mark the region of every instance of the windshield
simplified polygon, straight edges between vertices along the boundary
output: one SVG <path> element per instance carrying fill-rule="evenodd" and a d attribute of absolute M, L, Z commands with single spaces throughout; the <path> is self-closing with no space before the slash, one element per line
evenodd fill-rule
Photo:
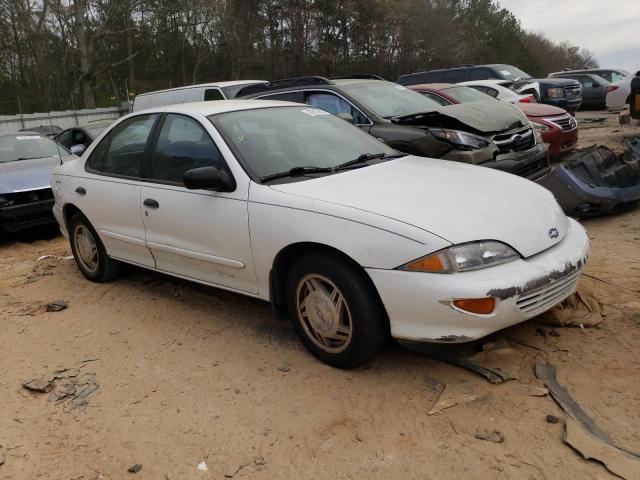
<path fill-rule="evenodd" d="M 479 101 L 486 101 L 492 99 L 493 97 L 469 87 L 457 86 L 444 89 L 442 91 L 448 95 L 456 99 L 458 102 L 463 103 Z"/>
<path fill-rule="evenodd" d="M 317 108 L 293 107 L 276 107 L 238 111 L 215 115 L 208 117 L 238 154 L 246 167 L 254 176 L 263 177 L 286 171 L 296 167 L 334 167 L 368 153 L 378 153 L 393 154 L 394 150 L 342 119 Z"/>
<path fill-rule="evenodd" d="M 510 65 L 500 65 L 496 67 L 505 78 L 511 80 L 517 81 L 523 79 L 531 79 L 531 76 L 525 72 L 517 68 Z"/>
<path fill-rule="evenodd" d="M 33 159 L 54 156 L 58 156 L 58 147 L 54 141 L 46 137 L 25 133 L 24 135 L 10 136 L 0 136 L 0 163 L 5 163 L 20 160 Z M 64 147 L 60 147 L 61 152 Z"/>
<path fill-rule="evenodd" d="M 417 92 L 408 89 L 400 85 L 389 82 L 364 82 L 344 86 L 343 89 L 353 97 L 383 118 L 390 118 L 437 110 L 441 107 L 441 105 Z"/>

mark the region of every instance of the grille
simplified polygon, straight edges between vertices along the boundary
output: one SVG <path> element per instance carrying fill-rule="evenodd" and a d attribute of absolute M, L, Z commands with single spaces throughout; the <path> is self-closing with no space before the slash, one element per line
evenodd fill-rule
<path fill-rule="evenodd" d="M 533 146 L 534 140 L 534 136 L 531 128 L 525 128 L 525 129 L 512 133 L 504 134 L 500 134 L 493 137 L 493 141 L 499 149 L 502 154 L 509 151 L 524 151 L 529 149 Z"/>
<path fill-rule="evenodd" d="M 581 91 L 580 86 L 575 85 L 577 86 L 573 86 L 565 87 L 564 86 L 565 96 L 568 99 L 574 99 L 580 97 Z"/>
<path fill-rule="evenodd" d="M 577 271 L 569 275 L 553 282 L 541 288 L 520 296 L 517 300 L 516 303 L 520 311 L 527 316 L 531 316 L 539 314 L 549 309 L 563 300 L 572 293 L 574 292 L 581 272 Z"/>
<path fill-rule="evenodd" d="M 563 129 L 561 130 L 567 131 L 575 129 L 577 126 L 577 122 L 573 117 L 569 115 L 559 117 L 551 118 L 547 118 L 546 120 L 557 125 Z"/>
<path fill-rule="evenodd" d="M 22 205 L 34 202 L 53 199 L 53 193 L 51 188 L 43 188 L 43 189 L 12 193 L 3 195 L 5 200 L 2 206 L 13 206 Z"/>
<path fill-rule="evenodd" d="M 550 168 L 549 163 L 547 157 L 535 162 L 517 166 L 512 173 L 527 178 L 534 179 L 534 180 L 542 176 L 547 173 Z"/>

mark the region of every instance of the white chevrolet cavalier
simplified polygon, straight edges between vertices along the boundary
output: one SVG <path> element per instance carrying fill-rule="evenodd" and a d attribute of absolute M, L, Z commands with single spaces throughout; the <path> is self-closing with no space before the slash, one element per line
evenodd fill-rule
<path fill-rule="evenodd" d="M 339 118 L 312 107 L 283 102 L 238 100 L 176 105 L 140 112 L 121 118 L 92 144 L 82 157 L 59 166 L 51 179 L 55 198 L 54 214 L 70 243 L 78 267 L 86 278 L 99 283 L 115 278 L 124 262 L 270 301 L 275 307 L 287 311 L 302 342 L 318 359 L 342 369 L 357 366 L 381 350 L 390 336 L 408 342 L 460 342 L 472 340 L 538 315 L 572 294 L 589 251 L 589 240 L 581 225 L 565 216 L 550 192 L 525 179 L 486 168 L 401 154 Z"/>

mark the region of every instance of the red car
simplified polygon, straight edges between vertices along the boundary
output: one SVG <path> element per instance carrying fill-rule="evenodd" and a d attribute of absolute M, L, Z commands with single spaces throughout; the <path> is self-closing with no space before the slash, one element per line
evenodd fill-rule
<path fill-rule="evenodd" d="M 547 144 L 550 156 L 555 157 L 576 147 L 578 140 L 578 130 L 577 121 L 566 111 L 560 108 L 543 104 L 518 102 L 516 104 L 525 114 L 535 127 L 542 135 L 543 141 Z M 442 84 L 425 84 L 411 85 L 406 87 L 419 92 L 444 106 L 449 105 L 477 101 L 486 101 L 489 96 L 469 87 L 453 84 Z"/>

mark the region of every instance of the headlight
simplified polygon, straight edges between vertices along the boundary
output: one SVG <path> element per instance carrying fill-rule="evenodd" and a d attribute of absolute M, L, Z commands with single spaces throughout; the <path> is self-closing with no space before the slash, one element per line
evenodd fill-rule
<path fill-rule="evenodd" d="M 444 129 L 430 129 L 429 131 L 436 137 L 462 149 L 477 149 L 486 147 L 489 145 L 488 141 L 481 137 L 464 131 Z"/>
<path fill-rule="evenodd" d="M 480 241 L 465 244 L 455 245 L 418 259 L 399 267 L 400 270 L 440 273 L 452 273 L 476 270 L 512 261 L 521 258 L 519 254 L 509 246 L 497 241 Z"/>
<path fill-rule="evenodd" d="M 534 129 L 539 132 L 546 132 L 550 130 L 550 127 L 544 124 L 535 122 L 531 122 Z"/>
<path fill-rule="evenodd" d="M 562 98 L 565 96 L 564 93 L 564 89 L 562 88 L 550 88 L 548 89 L 547 90 L 547 95 L 551 98 Z"/>

